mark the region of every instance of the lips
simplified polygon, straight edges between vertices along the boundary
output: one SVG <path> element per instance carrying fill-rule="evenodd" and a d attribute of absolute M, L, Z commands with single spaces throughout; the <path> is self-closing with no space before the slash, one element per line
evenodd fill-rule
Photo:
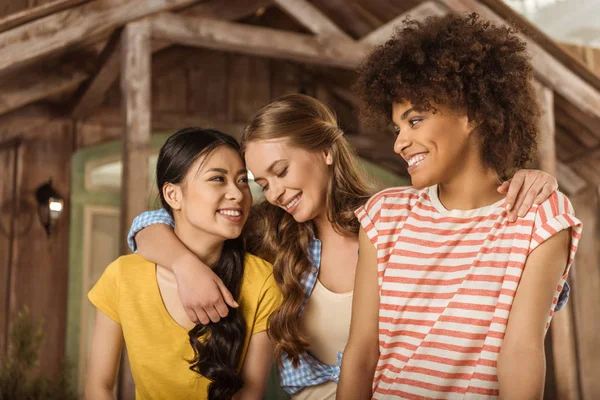
<path fill-rule="evenodd" d="M 407 159 L 408 166 L 411 167 L 419 165 L 427 156 L 427 154 L 425 153 L 420 153 L 415 155 L 414 155 Z"/>
<path fill-rule="evenodd" d="M 285 203 L 282 204 L 283 208 L 285 208 L 288 212 L 294 208 L 298 203 L 300 200 L 302 193 L 300 193 L 298 194 Z"/>
<path fill-rule="evenodd" d="M 224 218 L 234 222 L 238 222 L 242 220 L 243 213 L 241 208 L 228 208 L 226 209 L 221 209 L 217 210 L 217 214 L 221 215 Z"/>

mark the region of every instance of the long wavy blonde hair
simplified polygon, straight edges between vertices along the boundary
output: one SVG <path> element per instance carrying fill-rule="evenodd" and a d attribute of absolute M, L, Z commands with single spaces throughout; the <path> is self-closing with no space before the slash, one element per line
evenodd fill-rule
<path fill-rule="evenodd" d="M 357 235 L 360 226 L 353 212 L 366 202 L 372 192 L 359 168 L 357 155 L 339 127 L 335 115 L 326 105 L 311 97 L 299 94 L 290 94 L 282 97 L 263 107 L 251 118 L 242 135 L 242 155 L 250 142 L 273 139 L 286 139 L 289 145 L 311 152 L 330 151 L 333 161 L 326 196 L 326 205 L 328 218 L 335 230 L 342 235 Z M 309 242 L 316 235 L 313 222 L 298 223 L 284 210 L 266 202 L 254 207 L 245 230 L 246 245 L 249 251 L 271 262 L 274 268 L 274 277 L 283 295 L 282 306 L 270 316 L 269 334 L 276 345 L 277 360 L 285 352 L 294 365 L 298 365 L 299 357 L 308 347 L 307 339 L 301 334 L 298 323 L 299 313 L 304 296 L 302 281 L 312 265 L 309 253 Z"/>

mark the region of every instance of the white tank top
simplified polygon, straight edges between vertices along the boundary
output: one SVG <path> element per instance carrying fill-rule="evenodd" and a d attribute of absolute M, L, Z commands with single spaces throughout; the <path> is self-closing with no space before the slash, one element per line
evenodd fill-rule
<path fill-rule="evenodd" d="M 300 318 L 300 330 L 309 339 L 309 353 L 323 364 L 333 365 L 337 364 L 337 352 L 343 352 L 349 337 L 353 292 L 341 293 L 334 293 L 327 289 L 318 279 Z M 320 385 L 307 387 L 291 397 L 295 400 L 302 400 L 306 399 L 315 400 L 334 400 L 337 386 L 333 380 Z"/>

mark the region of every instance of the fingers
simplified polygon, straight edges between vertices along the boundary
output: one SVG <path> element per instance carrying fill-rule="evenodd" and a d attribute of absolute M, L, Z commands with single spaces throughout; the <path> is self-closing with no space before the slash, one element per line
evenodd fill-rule
<path fill-rule="evenodd" d="M 198 317 L 199 322 L 204 325 L 208 325 L 211 321 L 208 315 L 204 310 L 201 309 L 196 311 L 196 314 Z"/>
<path fill-rule="evenodd" d="M 508 190 L 510 184 L 510 180 L 503 182 L 497 189 L 498 192 L 501 193 L 506 193 Z"/>
<path fill-rule="evenodd" d="M 235 308 L 239 307 L 239 305 L 235 300 L 232 294 L 231 293 L 220 279 L 217 282 L 219 289 L 224 300 L 230 307 Z"/>
<path fill-rule="evenodd" d="M 220 318 L 226 318 L 229 312 L 229 309 L 223 300 L 224 299 L 220 299 L 214 306 Z"/>
<path fill-rule="evenodd" d="M 208 316 L 211 322 L 215 323 L 219 322 L 221 318 L 218 312 L 214 306 L 210 306 L 204 309 L 204 310 Z"/>
<path fill-rule="evenodd" d="M 559 188 L 557 184 L 553 186 L 553 185 L 546 183 L 543 187 L 542 191 L 538 194 L 534 201 L 535 201 L 535 204 L 540 204 L 549 198 L 552 193 Z"/>
<path fill-rule="evenodd" d="M 201 322 L 193 308 L 185 307 L 184 308 L 184 309 L 188 317 L 194 324 L 199 324 L 197 323 Z"/>
<path fill-rule="evenodd" d="M 508 191 L 506 198 L 507 204 L 507 208 L 506 206 L 507 211 L 510 211 L 516 207 L 514 207 L 517 200 L 518 195 L 521 188 L 525 182 L 526 175 L 518 171 L 514 176 L 509 182 L 509 186 Z"/>
<path fill-rule="evenodd" d="M 543 191 L 544 187 L 546 186 L 546 182 L 540 180 L 536 180 L 532 186 L 529 189 L 524 199 L 522 204 L 518 207 L 518 216 L 521 217 L 525 216 L 533 204 L 536 197 L 539 193 Z"/>

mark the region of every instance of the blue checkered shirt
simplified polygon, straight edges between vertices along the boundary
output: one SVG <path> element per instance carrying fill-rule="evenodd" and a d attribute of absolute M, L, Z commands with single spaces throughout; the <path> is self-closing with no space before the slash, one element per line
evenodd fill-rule
<path fill-rule="evenodd" d="M 338 382 L 342 357 L 342 353 L 338 352 L 338 363 L 334 365 L 326 365 L 317 360 L 309 354 L 305 352 L 300 358 L 299 368 L 294 368 L 291 361 L 287 359 L 286 355 L 282 355 L 282 366 L 279 371 L 280 384 L 287 393 L 294 394 L 306 387 L 318 385 L 330 381 Z M 136 251 L 135 234 L 142 229 L 150 225 L 160 223 L 174 227 L 174 222 L 166 210 L 162 209 L 155 211 L 145 212 L 134 219 L 128 235 L 128 244 L 132 251 Z M 315 238 L 309 243 L 309 254 L 313 265 L 301 282 L 305 290 L 303 302 L 298 317 L 299 318 L 315 286 L 319 271 L 321 259 L 321 241 Z M 567 302 L 570 290 L 569 286 L 566 281 L 554 311 L 562 309 Z"/>

